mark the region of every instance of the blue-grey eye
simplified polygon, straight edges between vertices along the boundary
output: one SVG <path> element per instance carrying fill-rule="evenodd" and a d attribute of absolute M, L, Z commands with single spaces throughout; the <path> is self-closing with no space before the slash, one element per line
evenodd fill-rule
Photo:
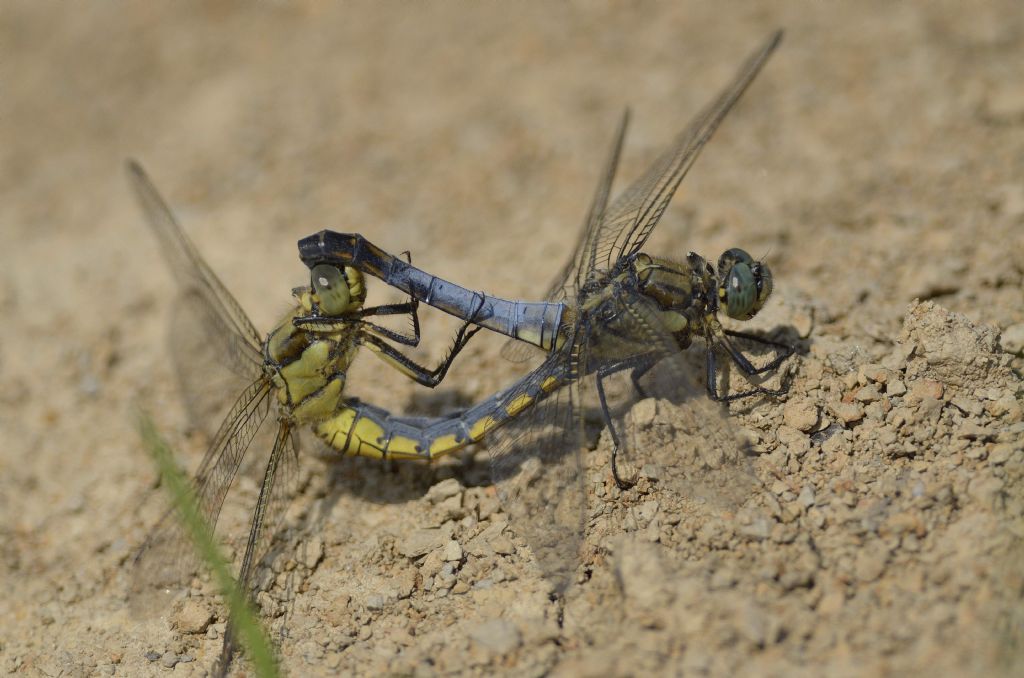
<path fill-rule="evenodd" d="M 311 269 L 311 281 L 313 289 L 317 296 L 320 310 L 325 314 L 331 316 L 341 315 L 348 310 L 351 303 L 351 295 L 349 286 L 341 270 L 334 266 L 326 264 L 319 264 Z"/>

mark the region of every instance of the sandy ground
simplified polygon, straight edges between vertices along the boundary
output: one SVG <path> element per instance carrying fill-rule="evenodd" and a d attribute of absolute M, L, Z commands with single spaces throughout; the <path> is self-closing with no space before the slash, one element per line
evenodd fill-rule
<path fill-rule="evenodd" d="M 753 522 L 691 511 L 668 493 L 622 496 L 598 467 L 587 474 L 594 506 L 579 578 L 561 609 L 489 488 L 485 448 L 428 468 L 303 458 L 303 475 L 260 598 L 289 674 L 738 675 L 1019 675 L 1024 668 L 1022 351 L 1024 347 L 1024 11 L 1008 3 L 773 3 L 731 8 L 685 3 L 458 5 L 294 4 L 184 6 L 6 3 L 0 9 L 0 303 L 5 321 L 0 350 L 0 671 L 34 675 L 205 675 L 218 653 L 225 620 L 211 586 L 202 580 L 158 616 L 139 620 L 128 610 L 129 557 L 161 513 L 152 466 L 141 448 L 132 412 L 146 407 L 191 469 L 203 450 L 203 436 L 191 434 L 165 344 L 175 288 L 125 186 L 121 161 L 131 155 L 144 161 L 206 257 L 260 328 L 269 328 L 306 276 L 293 243 L 324 227 L 363 233 L 392 252 L 410 250 L 423 268 L 505 296 L 537 297 L 569 251 L 623 105 L 635 112 L 621 177 L 635 176 L 773 28 L 785 27 L 786 41 L 696 165 L 646 250 L 668 256 L 738 247 L 770 255 L 777 291 L 756 327 L 787 329 L 803 337 L 789 396 L 733 406 L 730 418 L 752 444 L 760 486 L 749 500 L 768 517 Z M 400 412 L 431 414 L 480 399 L 523 373 L 499 356 L 500 337 L 475 340 L 438 393 L 428 393 L 362 358 L 349 377 L 351 394 Z M 221 523 L 228 536 L 242 535 L 256 484 L 245 476 L 230 497 Z M 422 358 L 442 350 L 454 324 L 428 312 Z M 396 300 L 395 293 L 375 284 L 370 299 Z"/>

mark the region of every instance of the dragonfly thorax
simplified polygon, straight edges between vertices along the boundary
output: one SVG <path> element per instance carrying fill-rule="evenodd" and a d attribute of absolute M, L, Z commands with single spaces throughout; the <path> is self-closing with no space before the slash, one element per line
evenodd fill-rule
<path fill-rule="evenodd" d="M 714 272 L 704 259 L 692 253 L 682 262 L 653 257 L 642 253 L 632 258 L 630 274 L 640 293 L 655 301 L 662 310 L 678 313 L 696 318 L 711 309 L 706 308 L 714 297 L 707 293 L 715 288 Z"/>
<path fill-rule="evenodd" d="M 345 384 L 347 371 L 355 355 L 360 323 L 344 317 L 357 312 L 361 308 L 365 295 L 360 272 L 353 270 L 324 265 L 315 267 L 311 277 L 311 286 L 293 289 L 293 293 L 298 303 L 268 335 L 263 347 L 264 366 L 275 388 L 278 401 L 290 418 L 298 422 L 318 421 L 331 415 L 338 406 Z M 300 322 L 328 310 L 343 309 L 334 322 L 320 324 Z"/>

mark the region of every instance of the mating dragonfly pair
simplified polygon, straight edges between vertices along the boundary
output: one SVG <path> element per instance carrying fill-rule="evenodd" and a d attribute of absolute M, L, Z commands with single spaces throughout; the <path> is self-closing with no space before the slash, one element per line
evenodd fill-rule
<path fill-rule="evenodd" d="M 540 303 L 509 300 L 470 290 L 427 273 L 369 243 L 362 236 L 324 231 L 299 241 L 300 256 L 311 272 L 311 285 L 293 290 L 296 305 L 264 339 L 192 245 L 139 165 L 129 163 L 129 177 L 181 290 L 179 324 L 202 328 L 201 347 L 248 382 L 219 427 L 194 479 L 202 513 L 214 524 L 233 479 L 251 442 L 265 422 L 277 422 L 272 445 L 240 568 L 239 580 L 246 586 L 286 507 L 296 463 L 296 431 L 307 425 L 337 453 L 389 459 L 430 460 L 487 439 L 493 478 L 513 528 L 526 540 L 542 570 L 559 591 L 570 582 L 577 566 L 587 512 L 581 451 L 586 448 L 585 423 L 594 412 L 611 438 L 611 476 L 623 490 L 635 483 L 642 468 L 654 465 L 657 482 L 681 493 L 731 468 L 743 475 L 743 453 L 720 403 L 759 394 L 778 395 L 784 391 L 760 386 L 760 375 L 775 370 L 793 351 L 789 345 L 722 328 L 719 313 L 740 321 L 754 317 L 772 293 L 772 276 L 767 266 L 738 248 L 726 251 L 715 265 L 690 252 L 681 262 L 640 252 L 692 163 L 782 39 L 779 31 L 749 57 L 731 83 L 679 135 L 661 157 L 614 201 L 608 202 L 626 132 L 628 113 L 621 121 L 574 253 Z M 398 416 L 344 394 L 347 371 L 361 346 L 424 386 L 436 386 L 468 340 L 482 327 L 510 336 L 512 348 L 531 345 L 543 351 L 543 362 L 510 387 L 461 412 L 437 418 Z M 433 370 L 418 364 L 394 346 L 419 344 L 418 304 L 423 302 L 464 320 L 448 355 Z M 632 406 L 645 398 L 675 409 L 674 439 L 695 452 L 695 460 L 679 463 L 673 449 L 652 449 L 643 442 Z M 164 519 L 140 553 L 140 560 L 161 569 L 182 552 L 181 535 Z M 171 350 L 190 352 L 177 362 L 187 394 L 198 411 L 202 390 L 193 350 L 184 340 Z M 366 275 L 377 277 L 411 297 L 406 303 L 366 307 Z M 724 354 L 751 383 L 736 393 L 719 389 L 719 361 Z M 707 344 L 704 387 L 682 353 L 696 336 Z M 411 316 L 414 332 L 408 336 L 373 323 L 372 317 L 401 314 Z M 771 359 L 757 367 L 737 346 L 737 341 L 760 344 L 770 351 Z"/>

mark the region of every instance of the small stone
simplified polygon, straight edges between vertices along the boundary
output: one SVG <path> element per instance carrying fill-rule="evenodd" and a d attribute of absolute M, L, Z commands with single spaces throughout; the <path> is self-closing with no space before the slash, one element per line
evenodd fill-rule
<path fill-rule="evenodd" d="M 152 662 L 157 661 L 162 655 L 156 651 L 150 650 L 143 655 L 146 660 Z"/>
<path fill-rule="evenodd" d="M 174 668 L 179 662 L 179 658 L 177 654 L 169 651 L 166 651 L 160 658 L 160 662 L 162 666 L 169 669 Z"/>
<path fill-rule="evenodd" d="M 800 431 L 807 432 L 813 429 L 818 421 L 819 417 L 818 409 L 811 400 L 799 399 L 787 402 L 783 411 L 783 418 L 786 424 Z"/>
<path fill-rule="evenodd" d="M 958 438 L 977 441 L 991 441 L 995 439 L 995 433 L 987 428 L 983 427 L 972 421 L 965 421 L 960 427 L 956 434 Z"/>
<path fill-rule="evenodd" d="M 805 508 L 809 508 L 815 504 L 815 495 L 813 486 L 809 484 L 805 484 L 802 488 L 796 500 Z"/>
<path fill-rule="evenodd" d="M 450 540 L 445 544 L 442 556 L 442 559 L 446 562 L 459 562 L 463 557 L 463 549 L 457 540 Z"/>
<path fill-rule="evenodd" d="M 212 612 L 206 607 L 193 599 L 189 599 L 174 617 L 173 622 L 174 627 L 183 634 L 193 634 L 204 633 L 213 619 Z"/>
<path fill-rule="evenodd" d="M 856 403 L 848 403 L 840 401 L 828 403 L 833 415 L 846 424 L 850 424 L 858 421 L 864 418 L 865 414 L 863 407 Z"/>
<path fill-rule="evenodd" d="M 999 341 L 1003 350 L 1012 354 L 1020 354 L 1024 353 L 1024 323 L 1018 323 L 1008 327 L 1001 333 Z"/>
<path fill-rule="evenodd" d="M 1007 394 L 985 405 L 986 412 L 992 417 L 1003 418 L 1008 423 L 1013 423 L 1021 421 L 1024 417 L 1024 408 L 1021 403 L 1011 394 Z"/>
<path fill-rule="evenodd" d="M 886 392 L 889 395 L 894 397 L 903 395 L 907 391 L 905 383 L 901 380 L 895 379 L 887 383 Z"/>
<path fill-rule="evenodd" d="M 881 395 L 878 388 L 875 384 L 870 384 L 857 390 L 854 394 L 854 399 L 860 402 L 867 403 L 874 402 L 880 399 Z"/>
<path fill-rule="evenodd" d="M 634 424 L 642 429 L 648 427 L 654 423 L 657 416 L 657 400 L 654 398 L 647 398 L 636 403 L 631 410 L 631 414 Z"/>
<path fill-rule="evenodd" d="M 858 369 L 858 380 L 862 385 L 866 385 L 871 382 L 882 384 L 886 384 L 891 376 L 891 371 L 881 365 L 871 363 L 862 364 Z"/>
<path fill-rule="evenodd" d="M 638 522 L 645 525 L 649 524 L 658 512 L 660 508 L 659 502 L 655 500 L 648 500 L 633 509 Z"/>
<path fill-rule="evenodd" d="M 981 416 L 984 411 L 984 405 L 978 400 L 974 398 L 968 398 L 962 395 L 957 395 L 950 399 L 950 404 L 954 406 L 963 412 L 977 417 Z"/>
<path fill-rule="evenodd" d="M 944 388 L 942 383 L 928 379 L 920 379 L 911 383 L 905 399 L 907 403 L 923 405 L 926 409 L 931 409 L 937 406 L 938 401 L 942 398 Z"/>
<path fill-rule="evenodd" d="M 993 446 L 989 455 L 989 461 L 995 465 L 1001 465 L 1006 463 L 1010 458 L 1014 450 L 1011 444 L 1005 443 L 1000 443 Z"/>
<path fill-rule="evenodd" d="M 450 538 L 450 531 L 428 528 L 415 530 L 398 543 L 397 548 L 399 553 L 408 558 L 415 559 L 439 548 Z"/>
<path fill-rule="evenodd" d="M 313 537 L 302 545 L 299 549 L 297 556 L 297 560 L 303 564 L 308 569 L 312 570 L 317 566 L 324 556 L 324 545 L 322 539 L 318 537 Z"/>
<path fill-rule="evenodd" d="M 502 555 L 510 555 L 516 552 L 515 546 L 511 540 L 506 535 L 499 534 L 488 540 L 488 543 L 494 551 L 496 553 Z"/>
<path fill-rule="evenodd" d="M 463 489 L 458 480 L 454 478 L 448 478 L 432 486 L 425 495 L 428 502 L 435 504 L 439 503 L 451 497 L 459 495 Z"/>
<path fill-rule="evenodd" d="M 520 633 L 516 626 L 507 620 L 499 618 L 486 621 L 476 626 L 470 633 L 473 640 L 494 653 L 502 655 L 508 654 L 518 648 L 522 641 Z"/>
<path fill-rule="evenodd" d="M 442 553 L 438 550 L 430 553 L 423 560 L 420 566 L 420 574 L 424 582 L 439 573 L 443 565 Z"/>

